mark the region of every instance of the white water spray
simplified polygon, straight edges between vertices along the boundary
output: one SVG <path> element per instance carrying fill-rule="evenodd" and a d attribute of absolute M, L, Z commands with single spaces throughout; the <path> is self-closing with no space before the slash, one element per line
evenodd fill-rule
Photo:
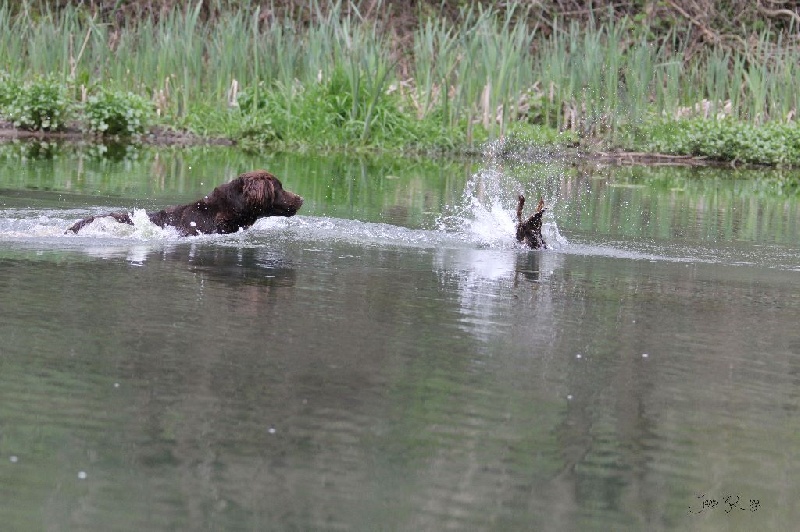
<path fill-rule="evenodd" d="M 464 193 L 458 205 L 446 208 L 446 212 L 437 219 L 438 230 L 461 234 L 464 239 L 474 242 L 484 247 L 501 248 L 510 248 L 518 246 L 515 239 L 517 198 L 520 191 L 530 198 L 543 196 L 547 207 L 542 231 L 549 248 L 558 249 L 569 243 L 560 233 L 552 214 L 555 198 L 548 198 L 543 191 L 535 191 L 529 184 L 527 187 L 497 166 L 491 166 L 475 173 L 466 184 Z M 533 212 L 522 214 L 527 217 Z"/>

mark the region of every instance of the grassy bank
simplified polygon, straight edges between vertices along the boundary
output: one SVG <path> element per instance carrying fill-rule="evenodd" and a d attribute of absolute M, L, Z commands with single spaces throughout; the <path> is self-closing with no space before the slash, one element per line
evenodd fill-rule
<path fill-rule="evenodd" d="M 800 164 L 796 116 L 800 94 L 800 46 L 766 25 L 741 42 L 711 41 L 698 50 L 690 31 L 680 28 L 655 32 L 638 20 L 605 18 L 605 23 L 557 21 L 543 32 L 523 5 L 501 11 L 490 8 L 462 8 L 457 26 L 431 15 L 418 22 L 412 35 L 399 38 L 341 1 L 322 8 L 312 2 L 310 17 L 275 17 L 255 4 L 226 11 L 210 21 L 200 17 L 201 1 L 116 26 L 99 22 L 91 10 L 68 6 L 55 12 L 33 1 L 11 9 L 7 1 L 0 8 L 0 113 L 18 127 L 59 129 L 73 124 L 100 135 L 139 133 L 154 124 L 283 149 L 374 149 L 455 152 L 471 149 L 488 140 L 513 133 L 543 143 L 561 143 L 699 155 L 727 160 L 786 165 Z M 716 135 L 738 137 L 738 143 L 688 142 L 685 136 Z M 32 108 L 52 106 L 33 117 Z"/>

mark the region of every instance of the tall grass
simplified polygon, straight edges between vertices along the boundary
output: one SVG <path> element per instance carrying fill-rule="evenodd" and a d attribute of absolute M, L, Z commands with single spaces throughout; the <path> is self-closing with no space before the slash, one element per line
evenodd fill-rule
<path fill-rule="evenodd" d="M 655 41 L 628 19 L 586 26 L 560 21 L 545 36 L 533 22 L 524 2 L 505 9 L 463 7 L 456 26 L 436 16 L 422 20 L 413 36 L 413 47 L 405 57 L 397 57 L 390 35 L 360 15 L 357 4 L 309 2 L 305 12 L 273 20 L 254 3 L 246 2 L 209 22 L 200 18 L 201 0 L 117 27 L 102 23 L 85 7 L 70 5 L 55 12 L 42 0 L 25 0 L 13 10 L 11 0 L 1 0 L 0 5 L 0 71 L 20 80 L 49 75 L 62 80 L 79 96 L 81 86 L 131 90 L 153 99 L 162 115 L 179 124 L 198 107 L 226 113 L 235 87 L 256 91 L 252 109 L 239 109 L 243 114 L 256 109 L 259 91 L 282 92 L 283 118 L 289 128 L 300 106 L 307 105 L 307 89 L 342 76 L 346 83 L 336 85 L 349 105 L 346 118 L 357 140 L 367 143 L 388 118 L 380 109 L 389 92 L 402 100 L 397 108 L 419 120 L 465 130 L 469 141 L 478 129 L 490 137 L 502 136 L 512 122 L 523 120 L 585 135 L 614 138 L 619 131 L 652 115 L 676 116 L 704 101 L 703 112 L 713 115 L 724 113 L 753 124 L 794 119 L 800 97 L 800 47 L 765 29 L 737 47 L 723 42 L 689 55 L 690 34 L 676 31 Z"/>
<path fill-rule="evenodd" d="M 503 18 L 491 10 L 463 8 L 460 15 L 461 25 L 457 28 L 450 27 L 444 20 L 428 19 L 415 34 L 414 49 L 415 78 L 411 81 L 413 86 L 412 97 L 420 119 L 429 113 L 440 112 L 447 125 L 453 125 L 465 119 L 469 127 L 476 121 L 491 131 L 498 127 L 501 134 L 510 120 L 517 118 L 518 110 L 515 103 L 533 82 L 533 57 L 530 50 L 535 32 L 527 27 L 527 11 L 520 8 L 508 10 Z"/>

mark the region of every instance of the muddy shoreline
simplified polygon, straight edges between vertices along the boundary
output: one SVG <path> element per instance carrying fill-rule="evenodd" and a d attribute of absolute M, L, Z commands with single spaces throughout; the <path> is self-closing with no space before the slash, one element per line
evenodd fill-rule
<path fill-rule="evenodd" d="M 157 147 L 224 146 L 234 146 L 238 143 L 232 139 L 219 137 L 205 137 L 182 131 L 178 131 L 163 127 L 152 127 L 148 133 L 131 138 L 108 137 L 83 131 L 75 127 L 69 127 L 61 131 L 33 131 L 16 128 L 9 122 L 0 121 L 0 144 L 17 141 L 64 142 L 90 144 L 101 144 L 107 142 L 128 142 Z M 703 157 L 614 150 L 610 151 L 578 149 L 574 153 L 575 159 L 607 165 L 694 166 L 719 166 L 730 165 L 733 163 L 710 159 Z"/>
<path fill-rule="evenodd" d="M 60 131 L 34 131 L 15 128 L 10 122 L 0 121 L 0 143 L 11 142 L 18 140 L 37 140 L 43 142 L 67 142 L 97 144 L 108 142 L 133 142 L 141 144 L 156 146 L 180 146 L 213 145 L 231 146 L 236 144 L 233 140 L 225 138 L 203 137 L 187 132 L 178 131 L 163 127 L 152 127 L 146 134 L 138 135 L 132 138 L 114 137 L 103 137 L 102 135 L 83 131 L 79 128 L 72 126 Z"/>

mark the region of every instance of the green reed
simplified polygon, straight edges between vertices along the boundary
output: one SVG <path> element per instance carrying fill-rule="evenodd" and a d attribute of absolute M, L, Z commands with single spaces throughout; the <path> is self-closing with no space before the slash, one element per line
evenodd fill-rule
<path fill-rule="evenodd" d="M 509 9 L 503 18 L 496 12 L 479 8 L 466 8 L 461 11 L 459 28 L 453 28 L 442 20 L 428 19 L 416 34 L 414 49 L 415 78 L 411 81 L 414 87 L 413 98 L 419 118 L 438 111 L 450 126 L 466 120 L 469 129 L 476 122 L 491 131 L 503 132 L 509 121 L 519 117 L 518 100 L 533 83 L 531 45 L 535 32 L 527 27 L 527 11 L 521 8 Z"/>
<path fill-rule="evenodd" d="M 413 47 L 403 55 L 394 48 L 391 35 L 360 15 L 358 5 L 339 0 L 322 7 L 319 0 L 282 19 L 266 20 L 257 3 L 245 2 L 208 22 L 200 17 L 201 1 L 178 6 L 156 18 L 147 17 L 116 27 L 100 22 L 87 8 L 68 6 L 56 11 L 42 0 L 24 0 L 16 9 L 9 0 L 0 1 L 0 70 L 19 80 L 55 75 L 71 87 L 77 99 L 93 86 L 130 90 L 153 99 L 161 115 L 178 126 L 198 109 L 223 113 L 236 103 L 235 91 L 253 88 L 259 103 L 258 91 L 282 91 L 282 121 L 292 128 L 292 117 L 309 114 L 300 107 L 320 103 L 307 97 L 313 87 L 341 75 L 346 83 L 336 85 L 348 101 L 347 120 L 356 141 L 369 142 L 377 128 L 400 126 L 387 115 L 393 108 L 384 105 L 389 93 L 402 100 L 395 110 L 442 128 L 465 130 L 467 139 L 502 136 L 512 122 L 522 121 L 614 140 L 618 132 L 653 115 L 676 117 L 706 100 L 704 111 L 712 116 L 722 113 L 753 124 L 787 120 L 797 113 L 800 81 L 800 47 L 767 29 L 740 43 L 722 42 L 689 54 L 690 32 L 677 29 L 655 41 L 628 19 L 586 25 L 557 21 L 547 37 L 537 30 L 524 3 L 501 10 L 477 6 L 462 8 L 457 24 L 433 16 L 421 21 L 413 36 Z"/>

